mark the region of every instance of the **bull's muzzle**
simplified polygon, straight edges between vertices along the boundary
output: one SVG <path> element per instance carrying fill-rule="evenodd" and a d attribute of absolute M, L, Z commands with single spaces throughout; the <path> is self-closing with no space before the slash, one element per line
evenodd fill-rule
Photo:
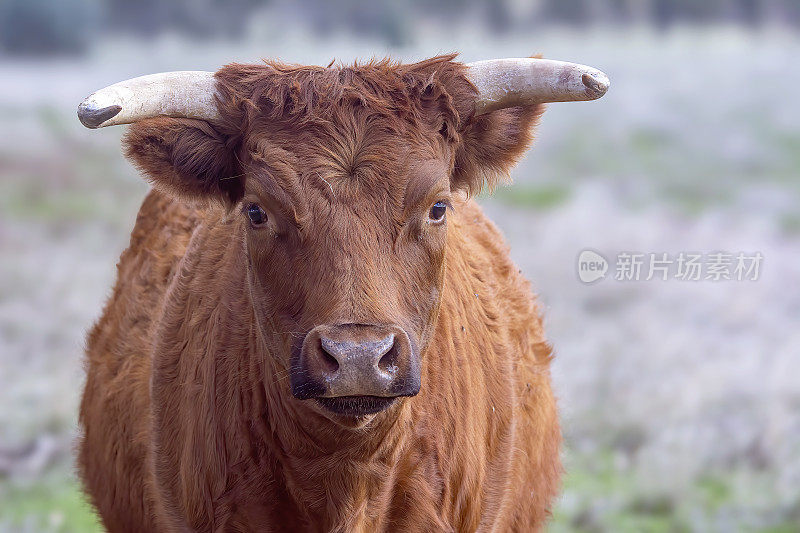
<path fill-rule="evenodd" d="M 338 414 L 358 416 L 376 413 L 388 407 L 399 397 L 416 395 L 420 388 L 420 368 L 419 359 L 406 332 L 398 326 L 380 326 L 356 324 L 346 324 L 333 326 L 317 326 L 306 335 L 299 353 L 291 363 L 291 385 L 293 395 L 299 399 L 315 399 L 325 408 Z"/>

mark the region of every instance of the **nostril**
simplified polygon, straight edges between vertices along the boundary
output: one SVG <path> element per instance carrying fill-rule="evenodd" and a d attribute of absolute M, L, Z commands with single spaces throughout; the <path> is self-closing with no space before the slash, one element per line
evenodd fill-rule
<path fill-rule="evenodd" d="M 320 360 L 323 365 L 325 370 L 329 373 L 333 374 L 338 370 L 340 365 L 338 361 L 333 355 L 326 351 L 322 344 L 322 342 L 320 339 L 318 347 L 318 351 L 321 355 Z"/>
<path fill-rule="evenodd" d="M 395 342 L 390 349 L 381 357 L 378 363 L 378 367 L 380 371 L 384 372 L 391 373 L 395 371 L 397 367 L 398 353 L 397 345 Z"/>

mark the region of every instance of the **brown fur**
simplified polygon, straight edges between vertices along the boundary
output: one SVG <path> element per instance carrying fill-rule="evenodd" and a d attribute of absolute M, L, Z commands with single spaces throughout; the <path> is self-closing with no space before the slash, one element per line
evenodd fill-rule
<path fill-rule="evenodd" d="M 550 352 L 528 284 L 511 261 L 499 231 L 467 197 L 504 174 L 527 147 L 542 107 L 508 109 L 474 118 L 474 90 L 451 55 L 411 65 L 375 62 L 349 67 L 293 67 L 276 63 L 226 66 L 217 73 L 221 122 L 158 118 L 134 124 L 125 138 L 127 153 L 156 187 L 143 202 L 128 248 L 121 257 L 116 288 L 87 342 L 88 377 L 81 407 L 80 470 L 86 489 L 110 531 L 529 531 L 541 528 L 558 487 L 560 437 L 549 375 Z M 291 395 L 287 376 L 290 355 L 311 327 L 331 323 L 398 323 L 407 330 L 422 354 L 422 391 L 378 414 L 346 423 Z M 431 204 L 443 198 L 453 204 L 445 225 L 432 225 L 424 219 Z M 269 218 L 266 228 L 252 229 L 243 211 L 251 202 L 263 206 Z"/>

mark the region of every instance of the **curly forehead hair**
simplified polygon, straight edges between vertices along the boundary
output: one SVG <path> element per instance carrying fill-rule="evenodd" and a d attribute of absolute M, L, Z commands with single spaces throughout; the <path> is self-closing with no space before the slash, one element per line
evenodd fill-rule
<path fill-rule="evenodd" d="M 242 126 L 253 126 L 263 119 L 271 122 L 323 126 L 333 124 L 351 114 L 355 108 L 363 108 L 369 113 L 385 118 L 402 120 L 413 126 L 418 126 L 434 112 L 450 135 L 455 135 L 461 123 L 472 115 L 473 109 L 469 102 L 475 98 L 475 90 L 465 75 L 465 66 L 454 62 L 455 54 L 436 57 L 408 65 L 403 65 L 389 59 L 374 60 L 350 66 L 332 65 L 326 67 L 290 65 L 275 61 L 268 61 L 260 65 L 231 64 L 221 69 L 216 75 L 219 89 L 218 104 L 226 123 L 235 130 L 242 131 Z"/>
<path fill-rule="evenodd" d="M 406 132 L 423 142 L 438 134 L 453 147 L 453 186 L 473 195 L 485 187 L 492 189 L 524 152 L 532 140 L 532 131 L 546 106 L 542 105 L 508 108 L 479 116 L 475 115 L 476 90 L 467 77 L 466 65 L 455 61 L 456 53 L 435 57 L 411 64 L 403 64 L 389 59 L 373 60 L 348 66 L 331 64 L 327 67 L 291 65 L 275 61 L 265 61 L 263 65 L 231 64 L 219 70 L 216 75 L 218 87 L 217 103 L 222 119 L 215 127 L 227 137 L 227 147 L 234 148 L 248 135 L 269 129 L 292 131 L 301 128 L 318 131 L 328 136 L 338 137 L 342 125 L 351 123 L 356 114 L 368 123 L 380 120 L 380 127 L 390 133 Z"/>
<path fill-rule="evenodd" d="M 473 195 L 485 188 L 492 189 L 508 172 L 530 145 L 533 130 L 545 108 L 542 104 L 507 108 L 480 115 L 475 114 L 476 90 L 467 77 L 467 67 L 449 54 L 406 65 L 386 59 L 345 66 L 300 66 L 271 61 L 256 65 L 230 64 L 216 72 L 218 118 L 211 123 L 189 119 L 153 118 L 136 123 L 125 136 L 125 152 L 156 185 L 185 197 L 203 201 L 218 199 L 229 205 L 243 195 L 243 180 L 232 178 L 243 175 L 239 154 L 253 143 L 280 141 L 285 150 L 330 154 L 344 173 L 366 160 L 377 162 L 376 173 L 392 168 L 391 154 L 411 145 L 423 147 L 441 146 L 449 156 L 451 188 Z"/>

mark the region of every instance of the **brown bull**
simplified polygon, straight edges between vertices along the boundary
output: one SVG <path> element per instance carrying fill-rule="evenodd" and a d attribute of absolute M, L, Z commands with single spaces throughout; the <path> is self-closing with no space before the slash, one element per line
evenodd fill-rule
<path fill-rule="evenodd" d="M 88 375 L 80 413 L 79 467 L 83 482 L 106 527 L 112 531 L 531 531 L 542 527 L 560 480 L 559 430 L 549 374 L 550 351 L 529 285 L 511 261 L 499 231 L 468 197 L 505 174 L 527 147 L 544 101 L 587 100 L 605 93 L 607 78 L 589 67 L 534 59 L 460 64 L 447 55 L 407 66 L 378 61 L 352 67 L 294 67 L 276 63 L 228 66 L 215 73 L 172 73 L 131 80 L 97 92 L 78 108 L 82 122 L 91 127 L 134 122 L 125 139 L 126 154 L 155 186 L 142 204 L 130 242 L 119 263 L 117 286 L 87 341 Z"/>

